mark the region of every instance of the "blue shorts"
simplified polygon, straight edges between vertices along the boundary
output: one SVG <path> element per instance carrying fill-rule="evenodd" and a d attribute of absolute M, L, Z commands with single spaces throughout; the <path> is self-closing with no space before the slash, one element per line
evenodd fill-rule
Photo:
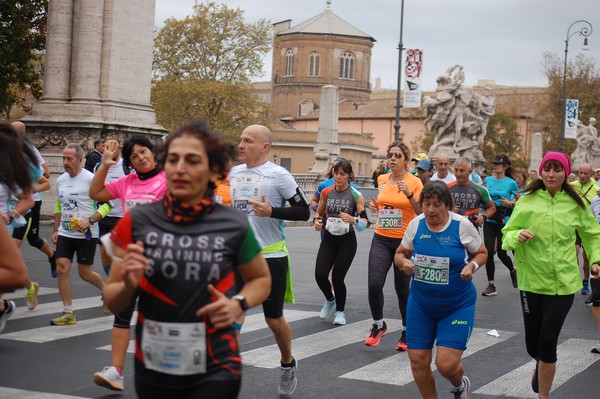
<path fill-rule="evenodd" d="M 409 349 L 432 349 L 435 341 L 437 346 L 441 346 L 464 351 L 473 329 L 475 313 L 475 303 L 457 308 L 444 309 L 444 306 L 440 307 L 439 302 L 432 298 L 429 304 L 425 305 L 414 299 L 413 295 L 409 295 L 407 310 L 406 333 L 407 345 Z"/>

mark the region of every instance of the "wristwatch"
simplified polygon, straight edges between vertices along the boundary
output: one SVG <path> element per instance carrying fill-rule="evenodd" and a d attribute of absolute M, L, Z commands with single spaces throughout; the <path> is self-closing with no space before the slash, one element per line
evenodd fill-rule
<path fill-rule="evenodd" d="M 239 294 L 234 296 L 231 299 L 239 301 L 239 303 L 241 307 L 243 312 L 247 311 L 249 308 L 249 306 L 245 297 L 246 296 L 240 295 Z"/>
<path fill-rule="evenodd" d="M 407 194 L 407 199 L 409 199 L 409 200 L 414 196 L 414 192 L 411 192 L 408 196 Z"/>
<path fill-rule="evenodd" d="M 88 220 L 92 226 L 93 225 L 97 222 L 96 221 L 93 217 L 89 217 Z"/>

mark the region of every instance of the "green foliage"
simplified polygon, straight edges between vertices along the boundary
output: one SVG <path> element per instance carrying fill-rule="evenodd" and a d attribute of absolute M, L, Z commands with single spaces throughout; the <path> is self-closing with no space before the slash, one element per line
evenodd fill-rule
<path fill-rule="evenodd" d="M 518 167 L 528 168 L 527 158 L 525 152 L 522 140 L 522 135 L 519 133 L 517 124 L 511 115 L 501 111 L 490 117 L 486 135 L 482 147 L 482 151 L 487 163 L 487 170 L 492 171 L 491 162 L 497 154 L 507 154 L 513 166 Z"/>
<path fill-rule="evenodd" d="M 234 9 L 209 1 L 195 3 L 193 15 L 187 17 L 182 20 L 168 19 L 162 28 L 157 31 L 155 39 L 152 100 L 157 116 L 157 121 L 170 130 L 194 118 L 205 120 L 213 129 L 236 141 L 244 126 L 252 123 L 273 124 L 268 112 L 268 107 L 254 94 L 250 81 L 262 74 L 263 56 L 271 49 L 271 24 L 263 19 L 253 23 L 246 23 L 243 18 L 244 12 L 238 8 Z"/>
<path fill-rule="evenodd" d="M 8 119 L 11 108 L 15 105 L 23 105 L 25 100 L 23 92 L 29 88 L 35 98 L 40 98 L 42 86 L 42 68 L 41 64 L 42 54 L 45 47 L 45 40 L 47 17 L 48 0 L 2 0 L 0 4 L 0 112 Z"/>
<path fill-rule="evenodd" d="M 600 71 L 597 67 L 594 60 L 580 54 L 567 64 L 566 73 L 566 99 L 573 98 L 579 100 L 579 119 L 587 125 L 589 117 L 600 117 Z M 561 124 L 563 105 L 562 99 L 564 60 L 556 55 L 546 52 L 543 57 L 543 63 L 548 81 L 549 100 L 544 109 L 550 116 L 543 128 L 544 133 L 545 151 L 559 149 L 559 138 L 563 130 Z M 564 139 L 564 152 L 570 154 L 576 149 L 576 141 L 572 139 Z"/>

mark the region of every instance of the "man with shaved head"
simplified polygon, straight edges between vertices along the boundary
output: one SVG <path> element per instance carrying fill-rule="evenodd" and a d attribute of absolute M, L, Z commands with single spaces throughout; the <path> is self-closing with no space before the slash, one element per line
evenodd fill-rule
<path fill-rule="evenodd" d="M 436 167 L 436 171 L 431 178 L 432 181 L 438 180 L 442 181 L 447 184 L 451 182 L 457 180 L 454 174 L 450 172 L 449 165 L 450 161 L 448 155 L 444 154 L 441 154 L 437 156 L 435 163 Z"/>
<path fill-rule="evenodd" d="M 297 363 L 292 354 L 292 332 L 291 327 L 283 315 L 284 300 L 293 303 L 288 251 L 285 243 L 284 220 L 308 220 L 310 216 L 308 201 L 291 174 L 284 168 L 271 162 L 267 158 L 271 147 L 272 135 L 267 127 L 260 125 L 252 125 L 243 130 L 238 147 L 240 164 L 231 169 L 230 178 L 232 206 L 248 216 L 270 270 L 272 281 L 271 294 L 263 304 L 263 310 L 266 321 L 273 333 L 281 355 L 281 373 L 278 394 L 283 397 L 290 397 L 297 385 L 296 372 Z M 292 206 L 286 207 L 286 201 Z"/>
<path fill-rule="evenodd" d="M 593 172 L 591 165 L 587 164 L 582 164 L 579 168 L 579 172 L 578 179 L 570 183 L 581 197 L 586 205 L 590 206 L 592 200 L 597 194 L 597 192 L 600 188 L 592 178 Z M 589 284 L 589 261 L 584 248 L 582 256 L 583 262 L 583 284 L 582 295 L 590 295 L 586 300 L 586 303 L 591 303 L 591 299 Z M 576 240 L 576 250 L 578 256 L 581 246 L 581 239 L 577 233 Z"/>

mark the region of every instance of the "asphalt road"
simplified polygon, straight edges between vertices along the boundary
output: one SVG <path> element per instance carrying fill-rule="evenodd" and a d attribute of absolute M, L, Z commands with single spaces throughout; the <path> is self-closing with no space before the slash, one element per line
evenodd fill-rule
<path fill-rule="evenodd" d="M 317 318 L 324 299 L 314 281 L 314 265 L 320 237 L 311 227 L 287 227 L 297 304 L 286 307 L 286 314 L 293 327 L 295 357 L 299 360 L 298 387 L 293 398 L 364 398 L 387 397 L 419 398 L 406 353 L 396 352 L 395 345 L 399 337 L 400 316 L 390 274 L 385 289 L 386 302 L 384 314 L 391 330 L 377 348 L 366 347 L 363 342 L 371 323 L 367 297 L 367 258 L 373 231 L 369 229 L 358 234 L 359 248 L 347 278 L 348 296 L 346 311 L 348 324 L 339 328 Z M 132 356 L 128 355 L 125 373 L 126 390 L 122 393 L 115 393 L 94 385 L 92 375 L 110 362 L 110 330 L 113 318 L 102 313 L 100 294 L 95 288 L 85 283 L 72 270 L 73 294 L 79 323 L 75 326 L 51 327 L 48 321 L 63 310 L 54 279 L 50 277 L 49 266 L 43 254 L 24 243 L 23 252 L 33 278 L 41 285 L 40 305 L 35 311 L 26 311 L 22 291 L 5 296 L 16 300 L 18 308 L 0 337 L 0 398 L 134 398 Z M 536 398 L 529 385 L 533 364 L 525 350 L 522 322 L 517 289 L 512 288 L 507 269 L 497 260 L 497 279 L 498 295 L 494 297 L 478 297 L 475 330 L 464 357 L 466 373 L 471 379 L 473 390 L 470 398 Z M 584 297 L 578 294 L 560 336 L 558 370 L 552 397 L 570 399 L 600 397 L 597 376 L 600 371 L 600 355 L 590 354 L 590 348 L 599 340 L 591 315 L 591 308 L 583 304 Z M 277 349 L 258 309 L 249 312 L 242 337 L 242 346 L 245 366 L 241 398 L 275 398 L 279 374 Z M 449 397 L 450 385 L 435 371 L 439 397 Z M 474 278 L 479 293 L 486 287 L 485 272 L 482 268 Z M 49 237 L 51 228 L 42 226 L 42 236 Z M 104 275 L 97 255 L 95 270 Z M 498 331 L 498 338 L 487 333 L 493 330 Z"/>

